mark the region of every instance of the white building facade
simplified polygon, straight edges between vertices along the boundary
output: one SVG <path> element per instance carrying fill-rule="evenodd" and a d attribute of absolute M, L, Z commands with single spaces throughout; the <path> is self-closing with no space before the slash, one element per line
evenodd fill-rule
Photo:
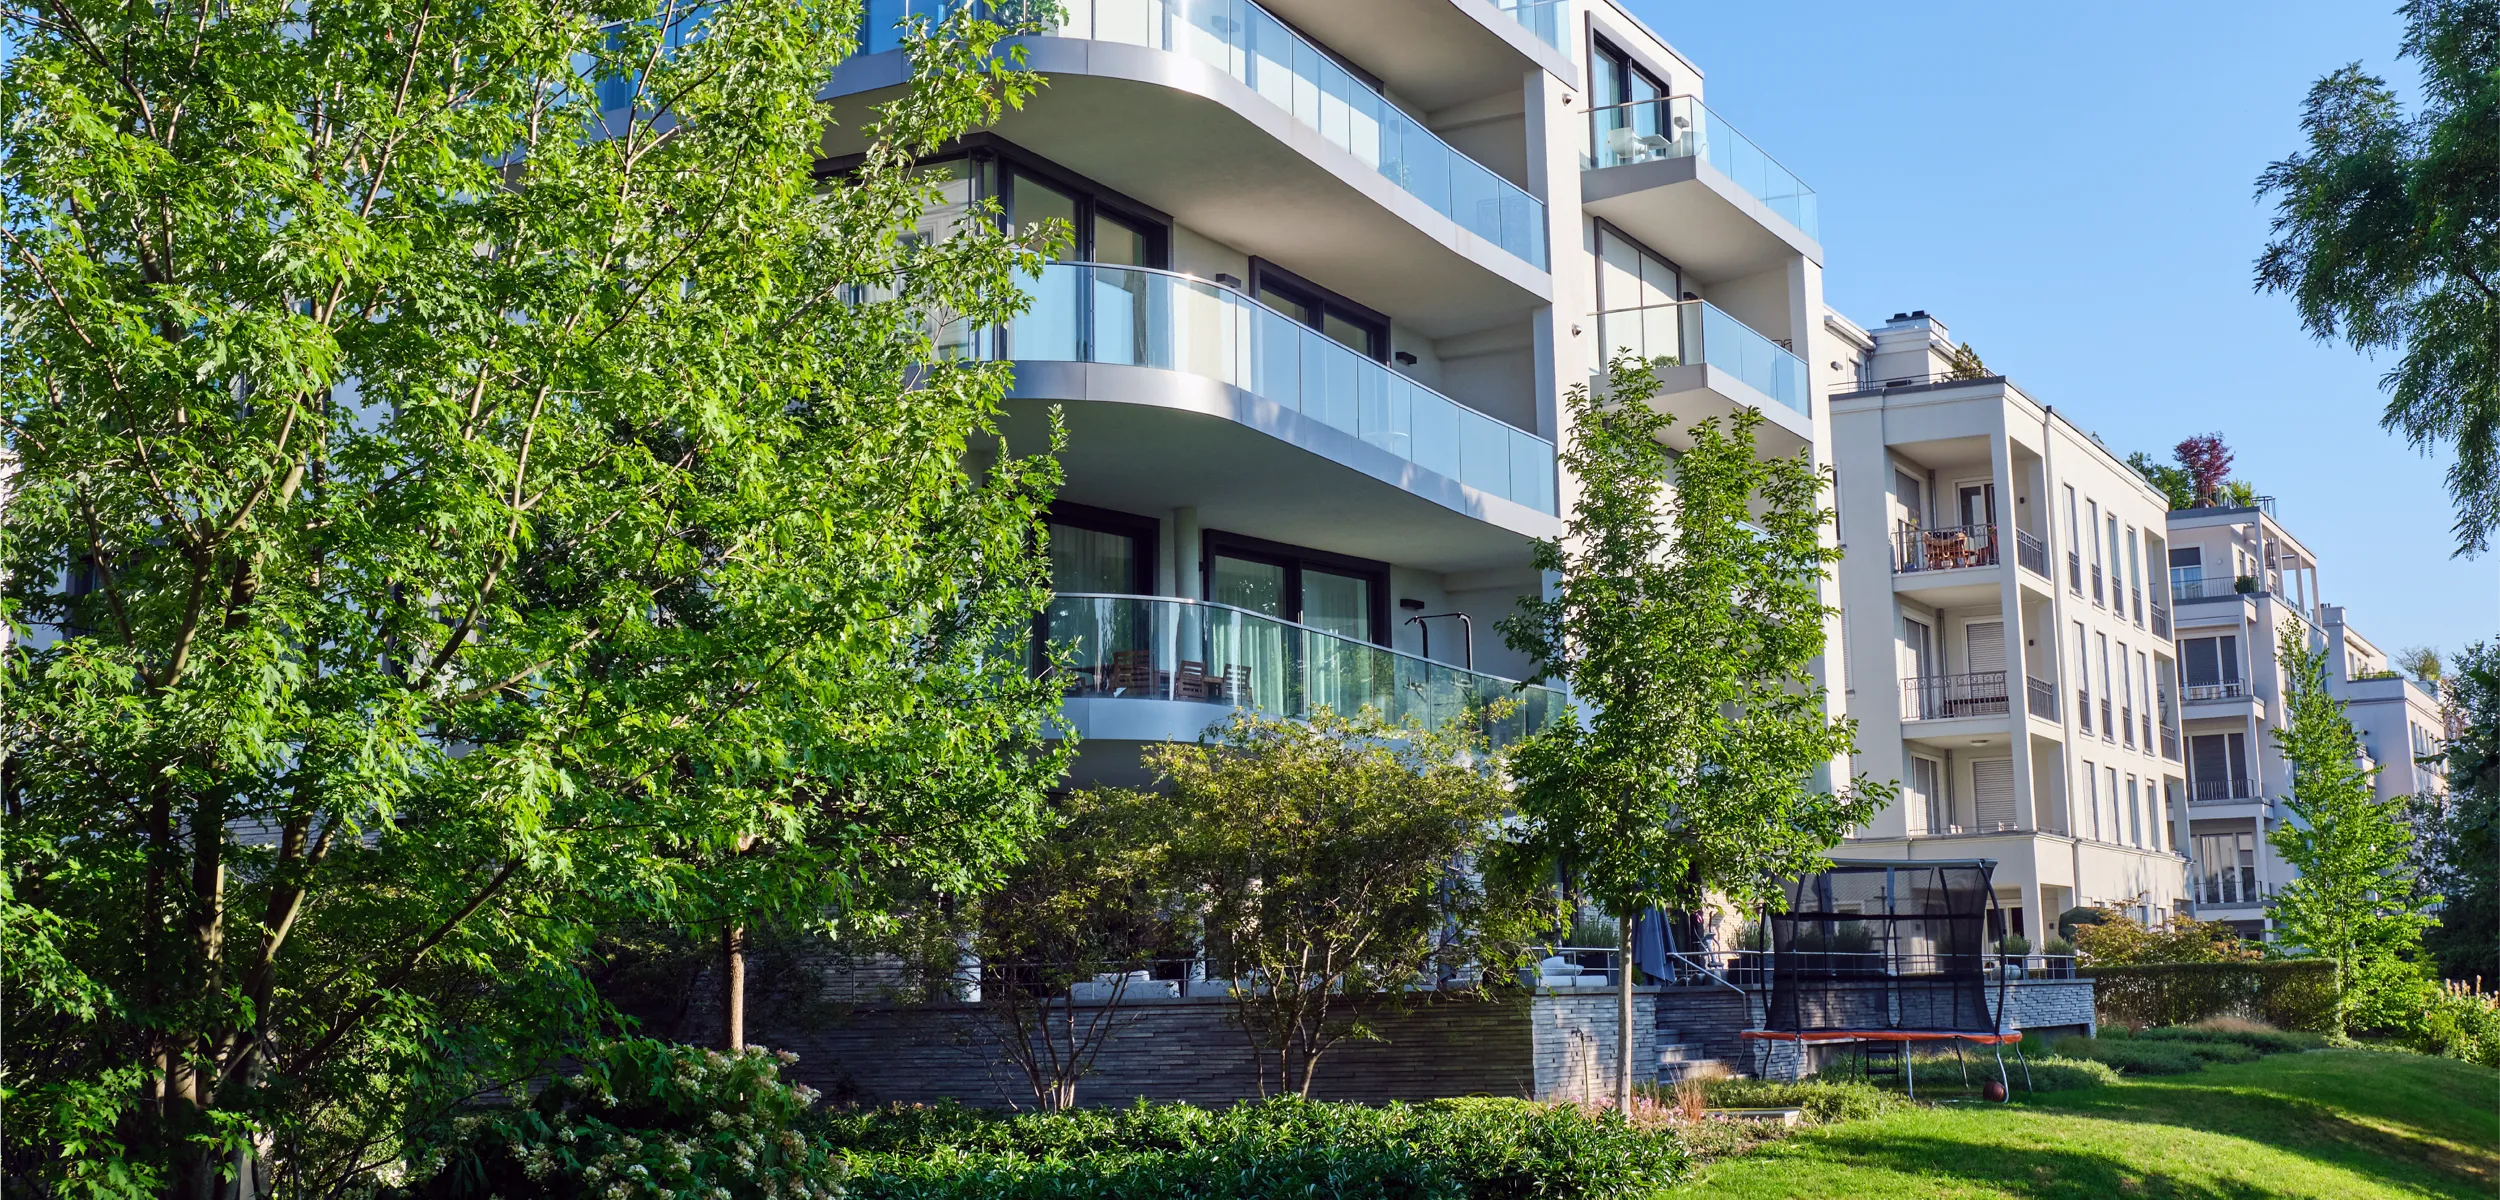
<path fill-rule="evenodd" d="M 1026 40 L 1029 65 L 1049 81 L 1022 109 L 928 162 L 952 200 L 995 200 L 1016 226 L 1056 217 L 1075 229 L 1075 244 L 1035 284 L 1033 311 L 1009 327 L 953 333 L 964 350 L 1016 363 L 1006 434 L 1018 453 L 1043 448 L 1054 409 L 1068 432 L 1051 540 L 1056 597 L 1038 634 L 1073 660 L 1065 715 L 1082 736 L 1080 781 L 1133 782 L 1145 745 L 1194 737 L 1236 706 L 1298 716 L 1321 704 L 1441 719 L 1472 698 L 1505 694 L 1532 669 L 1493 628 L 1545 585 L 1530 563 L 1533 540 L 1558 536 L 1573 492 L 1556 467 L 1563 391 L 1589 381 L 1611 349 L 1678 359 L 1653 402 L 1687 418 L 1761 409 L 1766 454 L 1822 448 L 1804 348 L 1824 334 L 1814 193 L 1703 105 L 1702 72 L 1639 22 L 1606 0 L 1441 0 L 1355 5 L 1332 0 L 1072 0 L 1054 33 Z M 864 49 L 831 82 L 830 169 L 859 153 L 867 108 L 900 93 L 909 72 L 890 30 L 907 4 L 872 0 Z M 1497 736 L 1523 734 L 1560 709 L 1561 694 L 1537 689 Z"/>
<path fill-rule="evenodd" d="M 2109 906 L 2158 923 L 2187 904 L 2185 862 L 2166 814 L 2183 786 L 2176 683 L 2160 564 L 2166 561 L 2165 499 L 2095 439 L 2000 376 L 1956 369 L 1946 327 L 1921 311 L 1901 314 L 1870 332 L 1835 316 L 1828 324 L 1836 343 L 1854 350 L 1826 361 L 1840 522 L 1849 712 L 1858 720 L 1859 772 L 1902 781 L 1902 797 L 1851 838 L 1849 856 L 1997 860 L 1996 885 L 2012 931 L 2039 943 L 2070 907 Z"/>

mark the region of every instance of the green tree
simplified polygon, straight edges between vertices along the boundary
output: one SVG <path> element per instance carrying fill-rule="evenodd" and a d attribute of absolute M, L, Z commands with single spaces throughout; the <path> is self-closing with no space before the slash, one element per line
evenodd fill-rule
<path fill-rule="evenodd" d="M 1160 743 L 1146 757 L 1164 791 L 1175 884 L 1198 905 L 1210 967 L 1230 979 L 1235 1019 L 1252 1047 L 1262 1095 L 1274 1084 L 1289 1094 L 1308 1096 L 1322 1056 L 1340 1043 L 1377 1038 L 1369 1015 L 1422 1000 L 1412 985 L 1468 991 L 1500 978 L 1524 959 L 1528 942 L 1557 916 L 1549 889 L 1481 870 L 1508 806 L 1508 796 L 1487 764 L 1482 740 L 1461 720 L 1439 729 L 1386 721 L 1370 708 L 1350 717 L 1320 708 L 1305 722 L 1240 713 L 1203 743 Z"/>
<path fill-rule="evenodd" d="M 2444 686 L 2452 723 L 2440 757 L 2448 785 L 2444 801 L 2418 814 L 2427 833 L 2421 856 L 2427 882 L 2445 897 L 2436 926 L 2424 939 L 2443 975 L 2456 981 L 2500 978 L 2500 643 L 2480 642 L 2456 654 Z"/>
<path fill-rule="evenodd" d="M 1674 456 L 1662 442 L 1673 420 L 1638 401 L 1657 390 L 1651 363 L 1623 357 L 1610 364 L 1604 397 L 1578 386 L 1567 395 L 1572 436 L 1563 457 L 1578 490 L 1563 539 L 1539 544 L 1535 563 L 1555 580 L 1546 598 L 1526 602 L 1502 627 L 1508 644 L 1535 659 L 1539 678 L 1566 682 L 1588 718 L 1572 714 L 1521 744 L 1511 759 L 1524 847 L 1568 873 L 1578 891 L 1618 920 L 1621 937 L 1619 1100 L 1629 1107 L 1632 1021 L 1629 919 L 1648 908 L 1699 909 L 1712 891 L 1747 907 L 1780 895 L 1771 880 L 1817 869 L 1825 851 L 1892 793 L 1862 779 L 1840 795 L 1814 786 L 1816 774 L 1853 750 L 1854 724 L 1825 712 L 1825 692 L 1807 673 L 1824 646 L 1823 578 L 1840 553 L 1820 538 L 1832 515 L 1819 504 L 1829 476 L 1804 457 L 1763 459 L 1756 454 L 1757 412 L 1692 426 L 1690 451 Z"/>
<path fill-rule="evenodd" d="M 535 1076 L 611 1019 L 581 969 L 596 930 L 645 922 L 699 930 L 833 912 L 864 921 L 905 881 L 970 892 L 1014 859 L 1063 754 L 1045 739 L 1056 697 L 1012 652 L 1047 585 L 1034 545 L 1054 468 L 1008 456 L 965 470 L 995 439 L 1004 369 L 940 356 L 928 314 L 1006 320 L 1041 249 L 978 222 L 941 241 L 914 232 L 935 195 L 913 160 L 1029 94 L 1002 28 L 961 14 L 913 48 L 914 84 L 876 114 L 864 162 L 838 181 L 814 174 L 826 116 L 814 96 L 860 28 L 856 3 L 482 0 L 457 5 L 251 0 L 186 13 L 84 0 L 52 0 L 3 18 L 0 391 L 13 459 L 0 578 L 12 623 L 1 714 L 9 1013 L 7 1190 L 205 1196 L 222 1173 L 292 1196 L 351 1189 L 443 1110 Z"/>
<path fill-rule="evenodd" d="M 2126 462 L 2167 499 L 2170 508 L 2175 511 L 2195 507 L 2196 499 L 2192 476 L 2182 467 L 2158 462 L 2145 452 L 2138 451 L 2129 456 Z"/>
<path fill-rule="evenodd" d="M 2282 698 L 2286 719 L 2273 733 L 2291 773 L 2291 794 L 2283 800 L 2290 817 L 2267 835 L 2271 846 L 2298 875 L 2269 901 L 2268 910 L 2288 948 L 2330 960 L 2336 966 L 2336 1031 L 2341 1033 L 2354 1012 L 2371 1007 L 2373 991 L 2400 986 L 2431 919 L 2422 912 L 2441 898 L 2422 892 L 2412 855 L 2414 835 L 2403 804 L 2379 802 L 2372 782 L 2377 769 L 2360 766 L 2361 744 L 2339 701 L 2329 692 L 2323 650 L 2309 648 L 2300 630 L 2286 629 L 2277 651 L 2286 684 Z"/>
<path fill-rule="evenodd" d="M 2459 553 L 2480 553 L 2500 520 L 2500 35 L 2500 0 L 2410 0 L 2400 8 L 2408 28 L 2399 53 L 2420 66 L 2423 107 L 2408 118 L 2385 81 L 2352 63 L 2320 79 L 2307 94 L 2302 120 L 2308 147 L 2270 165 L 2258 179 L 2259 194 L 2277 198 L 2272 240 L 2256 263 L 2257 287 L 2291 295 L 2305 327 L 2319 339 L 2341 337 L 2358 350 L 2396 349 L 2401 356 L 2382 382 L 2391 392 L 2381 423 L 2420 447 L 2450 444 L 2456 456 L 2446 476 L 2456 506 Z"/>

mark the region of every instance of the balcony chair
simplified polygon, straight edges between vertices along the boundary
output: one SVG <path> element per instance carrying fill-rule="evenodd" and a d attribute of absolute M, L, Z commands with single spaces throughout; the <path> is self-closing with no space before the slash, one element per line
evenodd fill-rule
<path fill-rule="evenodd" d="M 1183 661 L 1177 664 L 1177 672 L 1174 681 L 1174 698 L 1178 700 L 1205 701 L 1210 699 L 1209 681 L 1205 663 L 1193 661 Z"/>
<path fill-rule="evenodd" d="M 1104 689 L 1114 695 L 1137 697 L 1160 690 L 1149 652 L 1144 650 L 1114 651 Z"/>

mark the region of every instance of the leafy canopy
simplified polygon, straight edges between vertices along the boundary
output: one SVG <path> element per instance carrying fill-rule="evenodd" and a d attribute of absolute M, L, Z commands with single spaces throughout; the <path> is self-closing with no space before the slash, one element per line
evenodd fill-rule
<path fill-rule="evenodd" d="M 2377 767 L 2362 768 L 2360 739 L 2327 685 L 2324 650 L 2308 646 L 2300 630 L 2286 629 L 2277 652 L 2286 680 L 2284 703 L 2288 719 L 2273 732 L 2291 772 L 2292 793 L 2283 801 L 2292 818 L 2268 833 L 2269 842 L 2297 875 L 2271 898 L 2268 909 L 2286 945 L 2333 962 L 2337 975 L 2336 1033 L 2356 1009 L 2369 1005 L 2373 989 L 2404 985 L 2430 919 L 2423 911 L 2441 898 L 2423 893 L 2412 857 L 2414 834 L 2402 803 L 2380 803 L 2373 782 Z"/>
<path fill-rule="evenodd" d="M 2445 896 L 2437 926 L 2425 938 L 2443 974 L 2456 980 L 2492 979 L 2500 968 L 2500 643 L 2478 642 L 2455 655 L 2443 685 L 2451 726 L 2440 756 L 2448 787 L 2444 803 L 2425 804 L 2417 815 L 2426 831 L 2422 856 L 2426 882 Z"/>
<path fill-rule="evenodd" d="M 2272 239 L 2255 265 L 2258 288 L 2291 295 L 2305 327 L 2319 339 L 2341 337 L 2358 350 L 2395 349 L 2401 356 L 2381 382 L 2391 392 L 2381 423 L 2418 447 L 2450 446 L 2456 458 L 2447 471 L 2460 554 L 2484 551 L 2500 518 L 2500 0 L 2410 0 L 2400 8 L 2408 27 L 2400 52 L 2420 67 L 2423 104 L 2408 118 L 2387 82 L 2352 63 L 2320 79 L 2307 95 L 2301 120 L 2308 146 L 2268 166 L 2258 179 L 2259 194 L 2277 199 Z"/>
<path fill-rule="evenodd" d="M 1232 980 L 1235 1016 L 1258 1060 L 1260 1086 L 1307 1096 L 1321 1058 L 1337 1044 L 1377 1037 L 1366 1014 L 1419 999 L 1411 987 L 1499 979 L 1556 917 L 1550 888 L 1482 870 L 1510 801 L 1488 764 L 1482 739 L 1463 719 L 1437 729 L 1385 720 L 1371 708 L 1346 716 L 1322 707 L 1304 722 L 1240 712 L 1201 743 L 1159 743 L 1145 757 L 1166 793 L 1136 798 L 1167 813 L 1169 884 L 1195 907 L 1211 969 Z"/>
<path fill-rule="evenodd" d="M 1053 468 L 1006 456 L 966 473 L 994 438 L 1003 371 L 936 355 L 927 314 L 1005 320 L 1040 252 L 979 221 L 936 241 L 917 233 L 933 195 L 913 159 L 1022 100 L 1033 86 L 995 26 L 960 13 L 913 49 L 913 85 L 879 112 L 855 171 L 819 180 L 820 88 L 859 30 L 857 3 L 504 0 L 231 4 L 178 13 L 89 0 L 6 9 L 0 87 L 0 396 L 14 462 L 0 565 L 12 641 L 0 717 L 10 1017 L 8 1187 L 199 1194 L 242 1153 L 284 1194 L 349 1188 L 449 1105 L 531 1076 L 609 1022 L 577 966 L 602 925 L 875 914 L 898 879 L 976 891 L 1017 855 L 1065 748 L 1044 739 L 1056 699 L 1012 650 L 1047 584 L 1033 547 Z"/>
<path fill-rule="evenodd" d="M 1524 846 L 1564 868 L 1580 891 L 1619 919 L 1652 907 L 1698 909 L 1712 890 L 1748 907 L 1780 895 L 1770 881 L 1817 869 L 1826 850 L 1891 795 L 1890 787 L 1860 779 L 1840 795 L 1814 787 L 1816 773 L 1853 749 L 1854 724 L 1826 712 L 1825 691 L 1807 672 L 1824 647 L 1823 578 L 1840 553 L 1820 537 L 1832 514 L 1818 503 L 1829 477 L 1802 457 L 1765 459 L 1757 455 L 1758 412 L 1690 428 L 1691 449 L 1676 456 L 1662 442 L 1673 420 L 1641 403 L 1606 399 L 1649 396 L 1657 387 L 1651 365 L 1627 357 L 1610 364 L 1604 397 L 1578 386 L 1567 395 L 1572 436 L 1563 458 L 1579 489 L 1564 539 L 1539 544 L 1535 564 L 1556 579 L 1546 598 L 1528 601 L 1502 625 L 1507 643 L 1536 660 L 1539 678 L 1567 682 L 1580 709 L 1519 746 L 1511 760 Z"/>

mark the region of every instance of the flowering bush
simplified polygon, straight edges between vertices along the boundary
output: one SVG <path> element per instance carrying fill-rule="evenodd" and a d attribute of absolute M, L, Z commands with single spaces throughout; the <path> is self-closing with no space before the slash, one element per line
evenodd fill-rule
<path fill-rule="evenodd" d="M 2486 992 L 2464 982 L 2446 981 L 2434 986 L 2426 996 L 2418 1046 L 2424 1051 L 2500 1069 L 2500 994 Z"/>
<path fill-rule="evenodd" d="M 792 1126 L 816 1096 L 811 1089 L 781 1082 L 778 1069 L 796 1056 L 755 1049 L 732 1053 L 630 1038 L 585 1050 L 577 1073 L 550 1083 L 525 1105 L 461 1115 L 430 1140 L 434 1148 L 411 1166 L 405 1195 L 426 1200 L 529 1196 L 579 1200 L 829 1200 L 842 1195 L 835 1161 Z"/>

